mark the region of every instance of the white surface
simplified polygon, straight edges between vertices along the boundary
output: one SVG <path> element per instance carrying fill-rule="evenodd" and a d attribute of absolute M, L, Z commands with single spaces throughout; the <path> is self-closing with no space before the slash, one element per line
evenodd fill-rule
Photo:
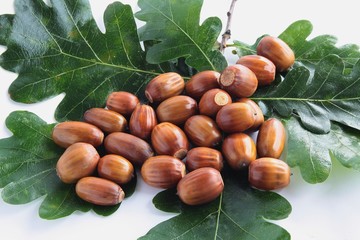
<path fill-rule="evenodd" d="M 38 215 L 38 211 L 42 198 L 28 204 L 16 206 L 7 204 L 0 200 L 0 239 L 24 240 L 35 239 L 39 240 L 58 239 L 102 239 L 109 236 L 113 239 L 132 240 L 144 235 L 147 231 L 157 224 L 169 218 L 174 215 L 159 211 L 152 205 L 151 200 L 159 190 L 150 187 L 143 183 L 139 177 L 139 182 L 133 196 L 125 200 L 117 212 L 108 217 L 101 217 L 92 212 L 84 213 L 77 212 L 69 217 L 51 221 L 40 219 Z M 292 204 L 293 209 L 291 215 L 287 219 L 275 222 L 290 231 L 293 240 L 352 240 L 360 238 L 360 230 L 358 226 L 358 219 L 360 212 L 360 173 L 335 165 L 329 179 L 325 183 L 314 185 L 307 184 L 302 180 L 298 170 L 294 169 L 291 183 L 289 187 L 279 192 Z M 351 43 L 360 44 L 360 35 L 358 25 L 360 18 L 355 0 L 330 1 L 320 0 L 287 1 L 283 0 L 271 1 L 238 1 L 234 14 L 232 28 L 233 38 L 249 43 L 253 43 L 257 37 L 265 33 L 278 36 L 294 20 L 309 19 L 314 25 L 313 37 L 320 34 L 331 34 L 337 36 L 340 44 Z M 61 96 L 38 104 L 27 105 L 16 103 L 9 99 L 7 90 L 11 82 L 15 79 L 16 75 L 0 69 L 0 138 L 9 137 L 10 133 L 5 127 L 5 119 L 11 111 L 26 109 L 35 113 L 50 123 L 53 122 L 53 113 L 42 109 L 52 109 L 61 101 Z M 205 0 L 201 19 L 211 16 L 219 16 L 226 25 L 226 13 L 231 1 L 215 1 Z M 107 0 L 98 1 L 90 0 L 95 18 L 99 25 L 103 30 L 102 15 L 107 5 L 113 1 Z M 6 0 L 0 2 L 0 14 L 13 13 L 12 0 Z M 135 1 L 122 1 L 132 5 L 135 12 L 139 10 Z M 228 62 L 236 61 L 233 56 Z M 5 50 L 1 47 L 0 53 Z"/>

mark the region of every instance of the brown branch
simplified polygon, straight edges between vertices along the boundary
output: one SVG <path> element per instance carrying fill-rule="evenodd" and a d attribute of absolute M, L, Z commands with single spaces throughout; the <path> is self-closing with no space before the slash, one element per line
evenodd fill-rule
<path fill-rule="evenodd" d="M 231 37 L 231 29 L 230 31 L 231 26 L 231 22 L 233 13 L 235 6 L 237 0 L 232 0 L 229 11 L 227 13 L 227 18 L 228 16 L 226 28 L 224 34 L 222 36 L 222 40 L 220 46 L 220 51 L 223 53 L 226 47 L 227 40 L 228 41 Z"/>

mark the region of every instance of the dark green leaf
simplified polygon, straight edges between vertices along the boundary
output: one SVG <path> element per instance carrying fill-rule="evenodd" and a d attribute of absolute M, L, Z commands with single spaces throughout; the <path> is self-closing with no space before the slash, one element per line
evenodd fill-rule
<path fill-rule="evenodd" d="M 146 57 L 147 61 L 151 63 L 160 63 L 182 57 L 186 57 L 186 63 L 198 70 L 216 70 L 220 71 L 226 67 L 227 63 L 223 55 L 218 50 L 214 50 L 213 46 L 217 39 L 222 28 L 221 21 L 215 17 L 208 18 L 200 26 L 200 12 L 203 2 L 202 0 L 184 0 L 180 1 L 168 0 L 139 0 L 138 4 L 141 10 L 135 14 L 138 19 L 147 22 L 144 26 L 139 29 L 139 33 L 141 41 L 154 40 L 159 42 L 148 49 Z"/>
<path fill-rule="evenodd" d="M 290 239 L 289 233 L 280 227 L 266 220 L 279 220 L 287 217 L 291 211 L 291 206 L 286 200 L 276 193 L 272 192 L 259 191 L 251 188 L 245 180 L 233 175 L 232 173 L 228 173 L 224 179 L 225 187 L 223 194 L 217 199 L 211 203 L 200 206 L 189 206 L 182 204 L 176 194 L 174 189 L 164 191 L 158 194 L 153 200 L 154 205 L 159 209 L 168 212 L 175 212 L 180 214 L 166 221 L 159 224 L 152 229 L 144 236 L 139 239 L 143 240 L 148 239 L 160 240 L 179 239 L 205 239 L 262 239 L 266 240 L 279 239 Z"/>
<path fill-rule="evenodd" d="M 13 21 L 14 15 L 10 15 L 11 14 L 7 15 L 0 15 L 0 45 L 6 45 L 6 44 L 8 40 L 9 34 L 11 30 L 11 26 Z"/>

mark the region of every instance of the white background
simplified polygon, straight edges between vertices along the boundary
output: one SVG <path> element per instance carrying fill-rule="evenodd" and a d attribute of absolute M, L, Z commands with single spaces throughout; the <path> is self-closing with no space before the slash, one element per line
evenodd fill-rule
<path fill-rule="evenodd" d="M 51 221 L 41 219 L 38 215 L 38 211 L 42 198 L 25 205 L 10 205 L 0 200 L 0 229 L 1 239 L 23 240 L 34 239 L 40 240 L 57 239 L 102 239 L 109 236 L 113 239 L 132 240 L 143 235 L 154 226 L 175 215 L 158 211 L 152 204 L 152 199 L 159 190 L 150 187 L 143 183 L 140 178 L 134 195 L 124 201 L 118 211 L 109 217 L 101 217 L 92 212 L 84 213 L 77 212 L 66 218 Z M 292 181 L 289 187 L 278 192 L 292 203 L 293 211 L 287 219 L 275 222 L 290 231 L 293 240 L 350 240 L 359 239 L 360 235 L 359 221 L 360 207 L 360 173 L 343 167 L 336 162 L 329 178 L 325 183 L 314 185 L 303 182 L 298 169 L 293 169 Z M 330 1 L 320 0 L 312 1 L 308 0 L 296 1 L 283 0 L 271 1 L 259 0 L 261 1 L 238 1 L 234 14 L 232 26 L 233 38 L 248 43 L 252 43 L 260 36 L 265 33 L 277 36 L 292 22 L 301 19 L 308 19 L 313 23 L 314 29 L 312 37 L 321 34 L 329 34 L 337 36 L 339 44 L 354 43 L 360 45 L 360 14 L 355 6 L 358 2 L 354 0 Z M 0 139 L 11 135 L 5 126 L 4 122 L 9 113 L 16 110 L 28 110 L 34 112 L 46 121 L 50 123 L 54 122 L 53 111 L 60 100 L 62 96 L 38 104 L 26 105 L 13 102 L 8 96 L 7 89 L 17 75 L 0 69 Z M 221 18 L 224 26 L 226 22 L 226 13 L 230 5 L 230 0 L 224 1 L 205 0 L 202 15 L 202 20 L 209 16 L 217 16 Z M 98 1 L 90 0 L 94 16 L 100 27 L 103 31 L 102 15 L 107 5 L 114 1 L 106 0 Z M 13 13 L 13 0 L 3 0 L 0 4 L 0 14 Z M 122 1 L 131 5 L 135 12 L 139 10 L 135 1 Z M 233 63 L 237 58 L 229 56 L 229 63 Z M 0 54 L 6 49 L 0 47 Z"/>

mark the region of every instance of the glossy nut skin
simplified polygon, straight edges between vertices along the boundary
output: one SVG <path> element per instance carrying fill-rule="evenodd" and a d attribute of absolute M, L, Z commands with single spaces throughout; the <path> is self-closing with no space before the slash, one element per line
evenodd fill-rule
<path fill-rule="evenodd" d="M 159 155 L 169 155 L 177 158 L 182 159 L 186 156 L 190 146 L 189 142 L 183 130 L 177 126 L 171 123 L 167 122 L 163 122 L 155 126 L 153 130 L 151 135 L 151 139 L 152 145 L 155 151 Z"/>
<path fill-rule="evenodd" d="M 265 157 L 280 158 L 284 148 L 286 140 L 286 131 L 284 126 L 281 121 L 275 118 L 270 118 L 264 122 L 261 126 L 258 132 L 257 141 L 256 146 L 257 144 L 257 152 L 259 157 Z"/>
<path fill-rule="evenodd" d="M 75 143 L 67 148 L 61 156 L 57 162 L 56 167 L 56 172 L 62 182 L 67 183 L 73 183 L 77 181 L 83 177 L 91 175 L 96 169 L 100 157 L 97 151 L 91 144 L 85 143 Z"/>
<path fill-rule="evenodd" d="M 154 155 L 154 151 L 148 143 L 142 139 L 127 133 L 120 132 L 116 132 L 110 134 L 105 138 L 104 143 L 105 148 L 108 153 L 116 154 L 122 156 L 128 160 L 134 165 L 138 165 L 139 166 L 143 164 L 145 160 Z"/>
<path fill-rule="evenodd" d="M 101 157 L 98 163 L 97 170 L 99 176 L 106 179 L 110 180 L 116 183 L 121 185 L 130 182 L 134 175 L 134 168 L 131 162 L 129 161 L 125 158 L 121 156 L 113 154 L 108 154 L 102 157 Z"/>
<path fill-rule="evenodd" d="M 236 65 L 231 65 L 225 68 L 220 77 L 219 81 L 220 87 L 231 95 L 238 98 L 245 97 L 250 97 L 256 90 L 258 86 L 258 81 L 255 74 L 247 67 L 239 64 L 234 64 Z"/>
<path fill-rule="evenodd" d="M 219 171 L 221 171 L 223 167 L 223 157 L 221 152 L 215 149 L 207 147 L 196 147 L 191 149 L 188 153 L 186 157 L 186 166 L 189 171 L 193 171 L 193 170 L 204 167 L 211 167 Z"/>
<path fill-rule="evenodd" d="M 201 115 L 205 115 L 214 118 L 219 110 L 224 106 L 232 103 L 232 98 L 226 91 L 216 88 L 208 91 L 204 93 L 199 102 L 199 112 Z"/>
<path fill-rule="evenodd" d="M 222 192 L 224 188 L 224 184 L 223 180 L 219 171 L 213 168 L 209 167 L 203 167 L 190 172 L 183 177 L 179 182 L 177 186 L 177 193 L 182 202 L 189 205 L 199 205 L 204 204 L 210 202 L 218 197 Z"/>
<path fill-rule="evenodd" d="M 255 121 L 252 127 L 249 128 L 248 131 L 256 131 L 261 126 L 264 121 L 264 116 L 262 111 L 258 105 L 257 103 L 252 100 L 248 98 L 241 98 L 236 101 L 237 102 L 245 103 L 249 105 L 250 105 L 255 113 Z"/>
<path fill-rule="evenodd" d="M 249 105 L 245 103 L 240 103 L 236 102 L 225 106 L 218 111 L 216 118 L 216 122 L 219 128 L 225 132 L 228 133 L 242 132 L 252 127 L 255 121 L 255 113 Z"/>
<path fill-rule="evenodd" d="M 198 113 L 198 107 L 197 103 L 193 98 L 186 96 L 180 95 L 182 96 L 176 96 L 169 98 L 164 101 L 160 103 L 156 110 L 157 117 L 159 122 L 168 122 L 172 123 L 176 125 L 180 125 L 184 123 L 190 117 Z"/>
<path fill-rule="evenodd" d="M 224 157 L 228 163 L 231 168 L 235 170 L 239 170 L 249 166 L 250 163 L 256 159 L 257 155 L 255 142 L 253 140 L 249 135 L 242 133 L 235 133 L 226 137 L 223 142 L 222 147 L 222 152 Z"/>
<path fill-rule="evenodd" d="M 123 201 L 125 194 L 121 187 L 117 184 L 109 180 L 97 177 L 89 176 L 90 177 L 85 177 L 79 180 L 76 185 L 75 190 L 77 195 L 82 199 L 86 201 L 97 205 L 106 206 L 116 205 Z"/>
<path fill-rule="evenodd" d="M 131 116 L 129 123 L 129 129 L 131 134 L 145 140 L 150 138 L 152 130 L 157 124 L 157 119 L 156 114 L 154 110 L 151 106 L 144 104 L 138 104 L 136 108 L 134 110 Z"/>
<path fill-rule="evenodd" d="M 257 78 L 259 87 L 260 86 L 264 86 L 269 85 L 273 82 L 275 78 L 276 68 L 273 62 L 266 58 L 262 56 L 256 55 L 247 55 L 242 57 L 237 60 L 236 64 L 240 64 L 247 67 L 252 71 L 253 71 Z"/>
<path fill-rule="evenodd" d="M 145 95 L 147 99 L 148 99 L 150 103 L 156 102 L 160 102 L 164 100 L 173 96 L 179 95 L 184 90 L 185 86 L 185 82 L 183 78 L 177 73 L 173 72 L 167 72 L 169 73 L 164 73 L 159 75 L 151 80 L 147 85 L 145 91 Z"/>
<path fill-rule="evenodd" d="M 91 108 L 85 112 L 83 117 L 85 122 L 92 124 L 96 126 L 106 133 L 117 132 L 122 132 L 126 131 L 127 127 L 127 121 L 125 117 L 118 113 L 114 111 L 102 108 Z"/>
<path fill-rule="evenodd" d="M 126 117 L 130 116 L 133 111 L 139 102 L 139 99 L 133 94 L 129 92 L 121 91 L 117 91 L 119 92 L 112 92 L 108 97 L 106 103 L 106 107 L 109 109 L 119 113 Z"/>
<path fill-rule="evenodd" d="M 197 73 L 191 77 L 189 81 L 186 82 L 185 89 L 187 95 L 197 100 L 199 100 L 205 92 L 211 89 L 220 87 L 218 81 L 219 81 L 220 73 L 215 71 L 209 70 L 205 70 L 207 71 L 202 71 Z"/>
<path fill-rule="evenodd" d="M 52 134 L 52 138 L 55 143 L 61 147 L 66 148 L 75 143 L 79 142 L 83 142 L 88 143 L 96 147 L 102 144 L 104 137 L 104 133 L 97 127 L 91 124 L 83 122 L 77 121 L 68 121 L 66 122 L 62 122 L 57 124 L 53 129 Z"/>
<path fill-rule="evenodd" d="M 186 168 L 184 163 L 180 160 L 174 157 L 166 155 L 159 155 L 147 159 L 141 168 L 141 175 L 144 181 L 151 186 L 158 188 L 163 188 L 165 189 L 175 187 L 181 179 L 185 176 L 186 172 Z"/>
<path fill-rule="evenodd" d="M 204 147 L 215 147 L 221 142 L 222 138 L 222 134 L 215 121 L 209 117 L 204 115 L 194 115 L 188 119 L 185 123 L 184 127 L 184 131 L 187 136 L 192 143 L 197 146 Z"/>
<path fill-rule="evenodd" d="M 249 174 L 248 179 L 251 186 L 258 189 L 265 190 L 273 190 L 283 188 L 287 186 L 290 182 L 291 171 L 289 166 L 283 161 L 278 159 L 272 158 L 259 158 L 252 162 L 249 167 Z"/>
<path fill-rule="evenodd" d="M 281 72 L 289 69 L 294 63 L 295 59 L 295 55 L 291 48 L 284 41 L 279 38 L 270 36 L 264 36 L 259 42 L 256 50 L 258 55 L 263 56 L 267 58 L 273 62 L 275 64 L 277 71 Z"/>

